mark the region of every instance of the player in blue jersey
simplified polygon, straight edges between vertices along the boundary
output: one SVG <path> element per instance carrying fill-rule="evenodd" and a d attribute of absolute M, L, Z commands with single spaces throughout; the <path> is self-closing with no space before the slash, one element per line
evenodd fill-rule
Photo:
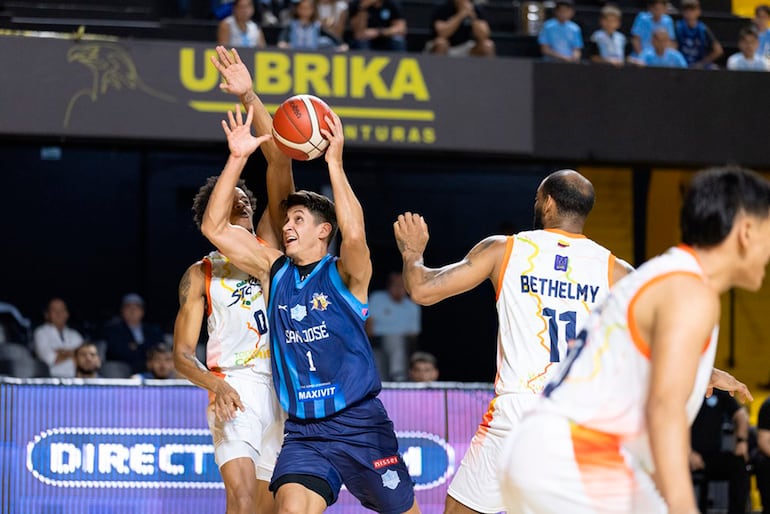
<path fill-rule="evenodd" d="M 223 122 L 231 154 L 212 194 L 202 224 L 203 234 L 239 268 L 258 278 L 269 291 L 268 306 L 271 334 L 271 356 L 276 393 L 288 416 L 283 444 L 270 486 L 275 495 L 277 513 L 321 513 L 336 500 L 343 483 L 367 508 L 383 513 L 418 513 L 411 479 L 399 452 L 393 425 L 377 396 L 381 387 L 364 327 L 367 311 L 367 295 L 373 268 L 366 240 L 362 207 L 351 189 L 342 166 L 343 131 L 341 121 L 334 113 L 327 120 L 330 130 L 321 130 L 330 143 L 325 157 L 336 204 L 318 193 L 299 191 L 290 195 L 285 202 L 287 214 L 281 237 L 286 253 L 259 245 L 250 233 L 228 221 L 234 189 L 247 160 L 264 139 L 250 135 L 252 108 L 244 123 L 240 110 L 228 113 L 229 123 Z M 338 227 L 343 235 L 339 258 L 328 255 L 328 247 Z"/>

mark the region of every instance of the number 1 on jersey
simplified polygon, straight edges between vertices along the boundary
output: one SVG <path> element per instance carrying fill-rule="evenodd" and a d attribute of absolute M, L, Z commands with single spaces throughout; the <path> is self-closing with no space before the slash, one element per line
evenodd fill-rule
<path fill-rule="evenodd" d="M 544 308 L 542 313 L 544 317 L 548 317 L 548 327 L 550 342 L 550 362 L 560 362 L 558 349 L 559 335 L 559 329 L 556 318 L 556 312 L 554 309 Z M 558 316 L 558 320 L 566 322 L 565 331 L 566 341 L 575 339 L 576 331 L 576 311 L 565 311 Z"/>
<path fill-rule="evenodd" d="M 316 368 L 313 361 L 312 354 L 310 350 L 309 349 L 306 353 L 309 363 L 309 371 L 316 371 Z"/>

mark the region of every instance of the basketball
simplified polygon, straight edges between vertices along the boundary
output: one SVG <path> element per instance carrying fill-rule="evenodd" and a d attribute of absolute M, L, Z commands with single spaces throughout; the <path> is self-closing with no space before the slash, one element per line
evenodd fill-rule
<path fill-rule="evenodd" d="M 272 131 L 275 143 L 284 153 L 293 159 L 300 160 L 311 160 L 323 155 L 327 148 L 329 143 L 321 133 L 320 128 L 329 129 L 324 119 L 331 111 L 328 105 L 318 97 L 304 94 L 291 97 L 284 101 L 275 112 Z"/>

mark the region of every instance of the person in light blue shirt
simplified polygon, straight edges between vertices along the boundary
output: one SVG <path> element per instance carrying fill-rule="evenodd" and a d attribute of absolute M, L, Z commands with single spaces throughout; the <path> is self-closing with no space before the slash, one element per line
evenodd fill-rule
<path fill-rule="evenodd" d="M 755 8 L 755 15 L 754 22 L 759 40 L 758 54 L 761 58 L 770 59 L 770 6 L 765 4 L 759 5 Z"/>
<path fill-rule="evenodd" d="M 618 29 L 621 24 L 621 12 L 615 5 L 606 5 L 601 11 L 599 23 L 601 28 L 593 33 L 590 38 L 589 51 L 592 62 L 605 63 L 611 64 L 617 66 L 622 66 L 625 60 L 627 39 Z"/>
<path fill-rule="evenodd" d="M 738 46 L 740 51 L 729 57 L 727 61 L 727 67 L 729 70 L 752 71 L 768 71 L 767 64 L 763 56 L 758 53 L 759 41 L 756 30 L 752 27 L 744 27 L 740 32 Z"/>
<path fill-rule="evenodd" d="M 677 50 L 671 47 L 671 42 L 667 30 L 661 27 L 653 33 L 652 42 L 652 48 L 643 51 L 638 59 L 640 64 L 646 66 L 680 68 L 687 68 L 687 62 L 683 55 Z"/>
<path fill-rule="evenodd" d="M 574 8 L 572 0 L 557 0 L 553 18 L 544 23 L 538 38 L 542 54 L 547 61 L 576 62 L 580 60 L 583 43 L 581 28 L 571 20 L 574 15 Z"/>
<path fill-rule="evenodd" d="M 673 19 L 666 13 L 667 5 L 665 0 L 648 0 L 648 11 L 639 13 L 635 19 L 631 29 L 632 43 L 635 55 L 641 55 L 642 51 L 652 48 L 652 34 L 659 28 L 665 28 L 668 32 L 670 41 L 675 41 L 676 37 Z"/>

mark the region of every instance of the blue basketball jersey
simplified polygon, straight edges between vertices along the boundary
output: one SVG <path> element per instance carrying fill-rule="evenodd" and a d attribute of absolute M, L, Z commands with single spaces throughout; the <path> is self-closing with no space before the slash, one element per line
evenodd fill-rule
<path fill-rule="evenodd" d="M 320 419 L 330 416 L 363 399 L 376 396 L 382 388 L 364 325 L 369 309 L 354 297 L 343 282 L 337 270 L 336 257 L 327 254 L 305 279 L 301 281 L 297 267 L 287 258 L 274 273 L 270 285 L 269 308 L 273 378 L 279 401 L 290 417 L 302 419 Z"/>

